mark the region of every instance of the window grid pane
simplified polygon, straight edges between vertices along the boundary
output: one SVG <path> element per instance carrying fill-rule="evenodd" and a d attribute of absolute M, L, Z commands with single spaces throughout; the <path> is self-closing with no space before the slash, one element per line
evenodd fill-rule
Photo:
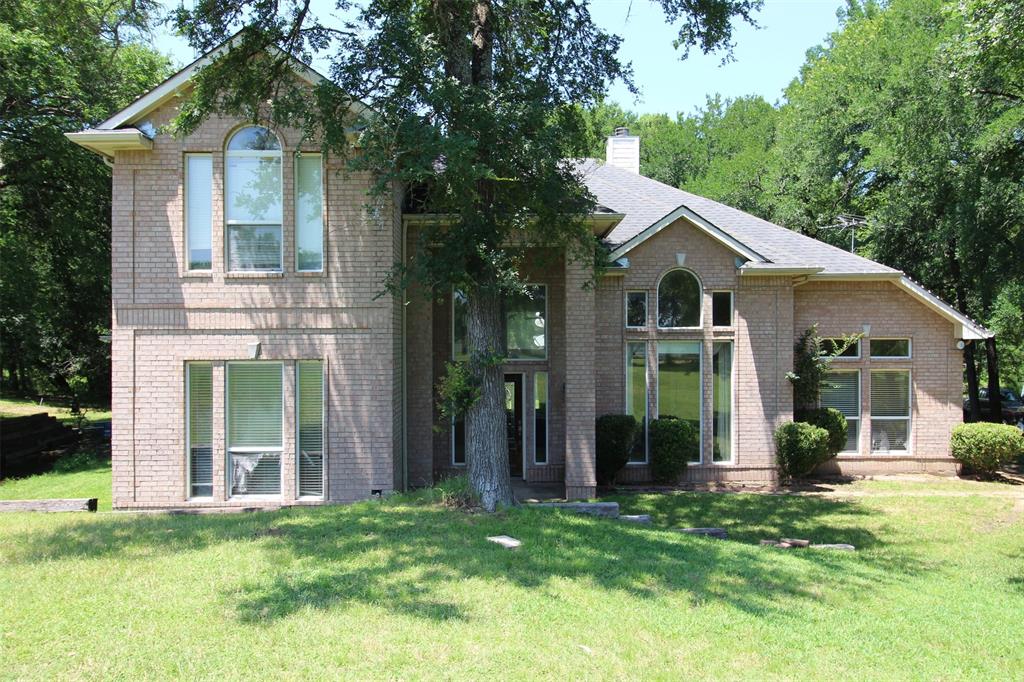
<path fill-rule="evenodd" d="M 212 428 L 213 424 L 212 395 L 212 365 L 208 363 L 187 363 L 186 368 L 186 379 L 188 390 L 188 398 L 189 483 L 190 497 L 212 497 Z"/>
<path fill-rule="evenodd" d="M 507 349 L 506 360 L 542 360 L 547 358 L 546 329 L 546 285 L 528 285 L 526 294 L 510 297 L 506 300 L 506 343 Z M 452 296 L 452 356 L 455 360 L 463 361 L 468 359 L 466 307 L 466 298 L 461 292 L 455 291 Z"/>
<path fill-rule="evenodd" d="M 636 463 L 645 463 L 647 459 L 647 441 L 648 403 L 646 342 L 629 342 L 627 346 L 627 362 L 626 412 L 635 418 L 640 426 L 638 437 L 628 461 Z"/>
<path fill-rule="evenodd" d="M 540 464 L 547 463 L 547 433 L 548 411 L 548 372 L 535 372 L 534 377 L 534 411 L 535 415 L 534 434 L 534 454 L 535 463 Z"/>
<path fill-rule="evenodd" d="M 730 462 L 732 458 L 731 446 L 732 428 L 732 342 L 714 342 L 713 347 L 713 382 L 712 386 L 713 416 L 713 431 L 714 435 L 712 457 L 714 462 Z"/>
<path fill-rule="evenodd" d="M 859 372 L 855 371 L 846 371 L 842 372 L 829 372 L 821 389 L 820 403 L 822 407 L 836 409 L 846 417 L 848 425 L 847 438 L 843 452 L 855 452 L 859 450 L 859 425 L 860 409 Z"/>
<path fill-rule="evenodd" d="M 869 344 L 870 348 L 870 353 L 872 358 L 905 358 L 910 357 L 910 339 L 871 339 Z"/>
<path fill-rule="evenodd" d="M 229 270 L 234 272 L 257 271 L 281 271 L 281 226 L 231 225 L 228 228 L 228 260 Z"/>
<path fill-rule="evenodd" d="M 701 285 L 693 274 L 684 270 L 675 270 L 668 273 L 662 278 L 658 291 L 658 327 L 665 328 L 696 327 L 700 325 L 701 311 Z"/>
<path fill-rule="evenodd" d="M 646 292 L 628 292 L 627 297 L 627 327 L 636 328 L 642 328 L 646 326 L 647 316 L 647 296 Z"/>
<path fill-rule="evenodd" d="M 700 433 L 700 426 L 703 390 L 701 376 L 701 342 L 659 342 L 658 347 L 658 417 L 673 416 L 688 422 Z M 700 462 L 699 453 L 698 458 L 691 461 Z"/>
<path fill-rule="evenodd" d="M 910 372 L 905 370 L 880 370 L 871 372 L 871 452 L 902 452 L 908 450 L 910 430 L 910 397 L 911 389 Z"/>
<path fill-rule="evenodd" d="M 317 154 L 305 154 L 297 159 L 296 236 L 296 266 L 298 271 L 319 271 L 323 269 L 323 209 L 321 156 Z"/>
<path fill-rule="evenodd" d="M 186 216 L 188 251 L 188 270 L 208 270 L 212 268 L 212 156 L 207 154 L 186 154 Z"/>
<path fill-rule="evenodd" d="M 712 293 L 712 325 L 718 327 L 728 327 L 733 325 L 733 311 L 732 292 L 726 291 L 721 291 Z"/>
<path fill-rule="evenodd" d="M 322 496 L 324 492 L 323 487 L 323 425 L 324 407 L 323 365 L 321 361 L 302 361 L 297 364 L 298 404 L 298 454 L 299 496 Z"/>
<path fill-rule="evenodd" d="M 227 397 L 228 405 L 227 434 L 231 489 L 231 495 L 260 494 L 280 494 L 280 454 L 282 446 L 282 364 L 275 362 L 253 362 L 249 363 L 229 363 L 227 367 Z"/>

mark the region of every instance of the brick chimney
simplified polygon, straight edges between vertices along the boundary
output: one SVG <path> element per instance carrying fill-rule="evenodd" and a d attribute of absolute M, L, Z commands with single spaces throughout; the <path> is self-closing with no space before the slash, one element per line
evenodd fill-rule
<path fill-rule="evenodd" d="M 622 127 L 617 127 L 613 135 L 607 138 L 606 149 L 606 164 L 638 174 L 640 170 L 640 138 L 629 134 L 628 128 Z"/>

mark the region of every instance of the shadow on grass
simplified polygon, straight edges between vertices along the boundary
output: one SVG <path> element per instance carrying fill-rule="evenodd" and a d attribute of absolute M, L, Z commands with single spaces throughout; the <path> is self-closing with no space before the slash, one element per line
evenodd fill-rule
<path fill-rule="evenodd" d="M 692 604 L 720 601 L 749 613 L 799 616 L 802 608 L 829 590 L 872 590 L 926 570 L 914 557 L 886 552 L 847 554 L 813 550 L 785 552 L 743 543 L 785 534 L 810 537 L 817 541 L 852 542 L 860 547 L 882 547 L 883 541 L 857 523 L 868 512 L 851 502 L 753 495 L 649 495 L 631 501 L 654 515 L 659 527 L 648 527 L 536 509 L 517 509 L 493 515 L 449 511 L 436 506 L 390 502 L 236 515 L 111 517 L 67 525 L 47 533 L 28 533 L 12 536 L 7 561 L 27 563 L 67 558 L 146 560 L 231 543 L 230 552 L 260 552 L 268 569 L 249 579 L 243 578 L 225 597 L 242 622 L 268 622 L 307 608 L 327 609 L 361 603 L 420 618 L 438 621 L 470 618 L 464 606 L 447 598 L 446 586 L 470 579 L 529 588 L 557 601 L 566 597 L 553 580 L 564 579 L 646 600 L 670 594 L 684 595 Z M 667 527 L 711 523 L 729 527 L 731 537 L 741 542 L 692 537 L 669 531 Z M 495 534 L 511 534 L 525 543 L 516 551 L 505 550 L 484 539 Z"/>

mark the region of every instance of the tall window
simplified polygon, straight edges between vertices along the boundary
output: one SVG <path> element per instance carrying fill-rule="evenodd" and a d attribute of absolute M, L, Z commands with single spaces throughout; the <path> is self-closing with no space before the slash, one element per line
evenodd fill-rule
<path fill-rule="evenodd" d="M 535 372 L 534 377 L 534 458 L 535 464 L 547 464 L 548 429 L 548 372 Z"/>
<path fill-rule="evenodd" d="M 296 364 L 297 386 L 297 451 L 298 496 L 322 497 L 324 493 L 324 441 L 323 434 L 324 412 L 324 396 L 323 365 L 322 361 L 301 361 Z"/>
<path fill-rule="evenodd" d="M 304 154 L 296 160 L 296 211 L 295 215 L 296 235 L 296 270 L 304 272 L 323 271 L 323 212 L 322 167 L 321 154 Z"/>
<path fill-rule="evenodd" d="M 226 154 L 226 189 L 225 204 L 228 270 L 236 272 L 253 271 L 282 271 L 282 155 L 280 142 L 269 129 L 251 126 L 237 131 L 229 141 Z"/>
<path fill-rule="evenodd" d="M 857 452 L 859 448 L 860 418 L 860 374 L 858 370 L 850 371 L 833 371 L 828 374 L 821 390 L 820 399 L 821 406 L 827 408 L 834 408 L 844 415 L 848 424 L 847 439 L 843 452 Z"/>
<path fill-rule="evenodd" d="M 232 495 L 275 495 L 281 492 L 282 412 L 282 364 L 277 362 L 230 362 L 227 367 L 227 432 L 229 483 Z"/>
<path fill-rule="evenodd" d="M 628 342 L 627 346 L 626 363 L 626 412 L 634 417 L 641 427 L 639 436 L 630 455 L 629 461 L 635 463 L 645 463 L 647 459 L 648 388 L 647 371 L 646 342 Z"/>
<path fill-rule="evenodd" d="M 732 462 L 732 379 L 733 345 L 731 341 L 713 342 L 713 374 L 712 393 L 713 415 L 713 444 L 712 461 L 720 463 Z"/>
<path fill-rule="evenodd" d="M 665 328 L 699 327 L 701 323 L 701 301 L 702 297 L 701 286 L 695 275 L 686 270 L 678 269 L 669 272 L 662 277 L 658 290 L 658 327 Z"/>
<path fill-rule="evenodd" d="M 647 324 L 647 291 L 631 291 L 627 292 L 626 307 L 626 326 L 629 328 L 644 328 Z"/>
<path fill-rule="evenodd" d="M 543 360 L 547 358 L 546 313 L 546 285 L 527 285 L 525 293 L 510 297 L 505 301 L 506 313 L 506 328 L 507 360 Z M 468 358 L 466 310 L 466 299 L 462 293 L 457 291 L 453 295 L 453 357 L 457 360 L 464 360 Z"/>
<path fill-rule="evenodd" d="M 658 342 L 658 417 L 673 416 L 688 422 L 699 432 L 701 427 L 701 416 L 703 395 L 701 376 L 701 342 L 697 341 Z M 698 457 L 693 462 L 700 462 L 699 450 Z"/>
<path fill-rule="evenodd" d="M 212 270 L 212 156 L 208 154 L 185 154 L 185 185 L 186 245 L 189 270 L 200 271 Z"/>
<path fill-rule="evenodd" d="M 870 398 L 871 402 L 871 450 L 878 453 L 907 452 L 910 434 L 910 409 L 911 379 L 910 372 L 906 370 L 877 370 L 871 372 Z"/>
<path fill-rule="evenodd" d="M 717 291 L 712 293 L 712 325 L 716 327 L 731 327 L 733 324 L 733 293 L 730 291 Z"/>
<path fill-rule="evenodd" d="M 212 399 L 212 364 L 204 362 L 191 362 L 186 364 L 187 428 L 187 440 L 189 480 L 189 496 L 194 497 L 211 497 L 213 488 L 212 465 L 212 430 L 213 422 Z"/>

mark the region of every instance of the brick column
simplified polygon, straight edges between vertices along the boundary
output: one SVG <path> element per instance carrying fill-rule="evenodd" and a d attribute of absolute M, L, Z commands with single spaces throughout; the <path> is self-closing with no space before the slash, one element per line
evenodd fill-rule
<path fill-rule="evenodd" d="M 565 401 L 565 477 L 566 497 L 570 499 L 590 498 L 596 495 L 595 446 L 595 381 L 594 366 L 595 344 L 595 296 L 593 287 L 584 289 L 591 276 L 589 267 L 567 260 L 565 271 L 565 352 L 566 356 Z"/>
<path fill-rule="evenodd" d="M 282 502 L 291 503 L 297 498 L 296 449 L 297 427 L 295 415 L 295 407 L 297 403 L 296 364 L 294 360 L 284 361 L 284 372 L 282 390 L 284 409 L 282 428 L 282 442 L 283 450 L 281 458 L 281 496 Z"/>
<path fill-rule="evenodd" d="M 227 463 L 225 398 L 226 388 L 226 365 L 224 361 L 214 361 L 212 367 L 212 447 L 212 462 L 213 500 L 220 502 L 225 501 L 230 493 L 228 489 L 230 473 Z"/>

